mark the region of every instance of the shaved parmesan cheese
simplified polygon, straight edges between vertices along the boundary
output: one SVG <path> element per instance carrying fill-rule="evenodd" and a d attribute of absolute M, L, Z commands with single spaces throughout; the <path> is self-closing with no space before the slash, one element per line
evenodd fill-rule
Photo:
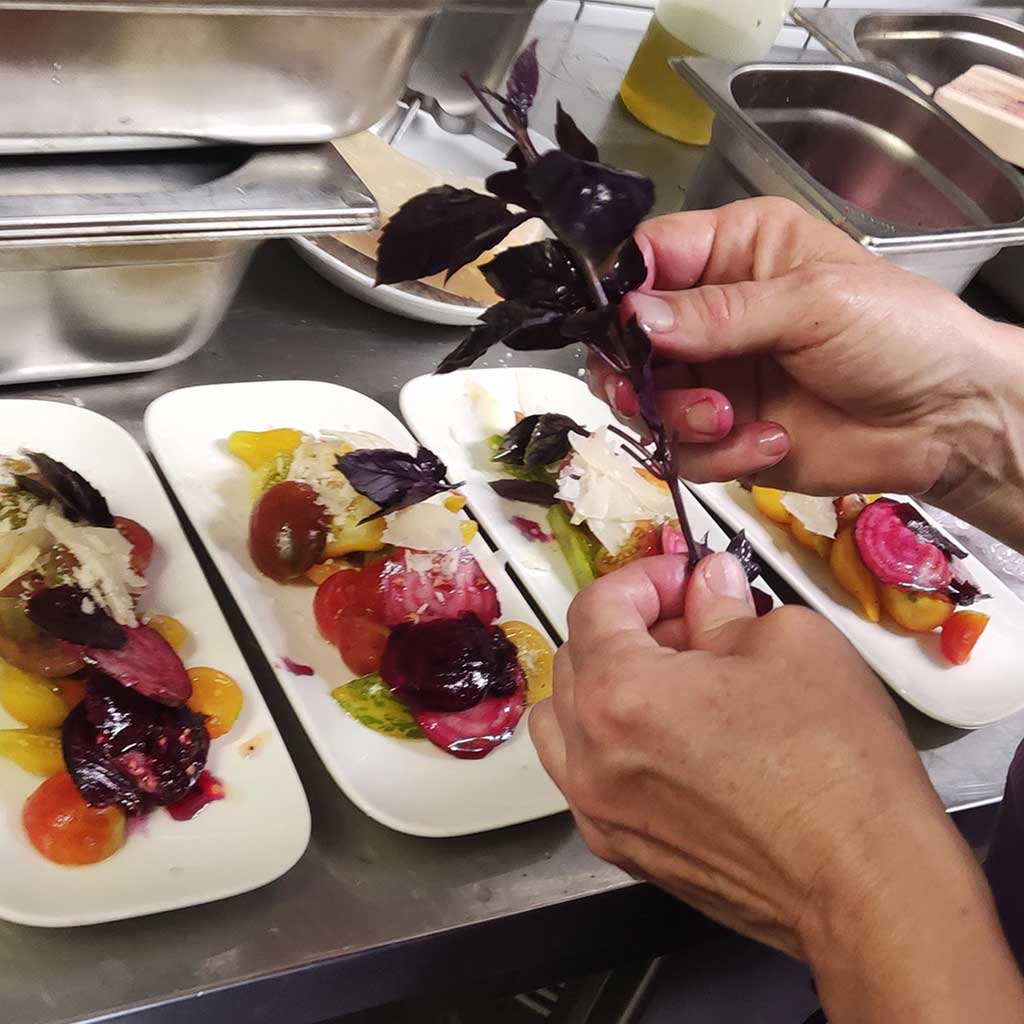
<path fill-rule="evenodd" d="M 572 511 L 572 524 L 585 524 L 612 555 L 618 554 L 641 521 L 659 525 L 673 518 L 675 511 L 671 496 L 666 488 L 640 474 L 630 458 L 621 452 L 605 426 L 587 437 L 571 432 L 569 440 L 574 452 L 559 474 L 556 496 L 569 504 Z"/>
<path fill-rule="evenodd" d="M 419 552 L 447 552 L 462 546 L 460 518 L 439 504 L 420 504 L 400 511 L 387 517 L 383 539 L 385 543 Z"/>
<path fill-rule="evenodd" d="M 18 548 L 0 573 L 0 590 L 4 589 L 33 568 L 42 553 L 42 548 L 36 544 L 29 542 Z M 16 531 L 20 533 L 25 531 Z"/>
<path fill-rule="evenodd" d="M 489 436 L 496 433 L 503 433 L 512 426 L 512 417 L 508 415 L 503 415 L 501 407 L 492 393 L 471 378 L 467 378 L 464 385 L 464 392 L 469 403 L 474 420 L 484 432 L 484 436 Z"/>
<path fill-rule="evenodd" d="M 338 529 L 353 525 L 376 511 L 378 507 L 355 490 L 336 465 L 338 456 L 358 448 L 371 448 L 386 447 L 387 443 L 374 435 L 354 433 L 334 433 L 329 435 L 325 433 L 321 438 L 306 436 L 294 452 L 287 479 L 306 483 L 313 487 L 320 503 L 332 518 Z"/>
<path fill-rule="evenodd" d="M 813 496 L 787 492 L 781 500 L 782 506 L 796 518 L 810 533 L 834 539 L 838 528 L 838 519 L 833 498 Z"/>
<path fill-rule="evenodd" d="M 70 571 L 75 583 L 84 590 L 121 625 L 132 626 L 137 624 L 134 607 L 136 594 L 145 584 L 144 579 L 135 573 L 131 565 L 132 546 L 115 528 L 105 528 L 72 523 L 60 515 L 51 511 L 47 514 L 44 524 L 55 542 L 64 546 L 74 557 L 78 564 Z"/>

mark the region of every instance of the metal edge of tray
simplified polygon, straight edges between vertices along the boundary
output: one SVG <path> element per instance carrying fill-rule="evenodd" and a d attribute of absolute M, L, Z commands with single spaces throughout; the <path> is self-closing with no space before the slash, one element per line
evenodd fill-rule
<path fill-rule="evenodd" d="M 873 59 L 864 54 L 857 40 L 856 30 L 859 23 L 868 17 L 900 17 L 924 22 L 933 21 L 938 26 L 943 19 L 972 24 L 972 28 L 982 29 L 986 24 L 1020 37 L 1020 45 L 1024 49 L 1024 26 L 1005 18 L 975 10 L 925 11 L 910 9 L 866 8 L 846 8 L 842 9 L 799 7 L 791 9 L 792 19 L 839 59 L 849 62 L 869 61 Z"/>
<path fill-rule="evenodd" d="M 138 236 L 235 235 L 241 232 L 302 234 L 307 231 L 368 230 L 377 225 L 377 204 L 369 191 L 331 144 L 258 150 L 226 173 L 204 183 L 167 191 L 86 194 L 72 191 L 54 195 L 0 195 L 0 239 L 43 244 L 49 241 L 107 240 Z"/>
<path fill-rule="evenodd" d="M 769 73 L 790 72 L 804 75 L 819 70 L 881 80 L 941 120 L 983 159 L 990 163 L 1018 193 L 1024 206 L 1024 183 L 1016 173 L 948 115 L 932 103 L 895 67 L 886 63 L 849 62 L 837 64 L 826 56 L 822 62 L 778 63 L 768 62 L 734 63 L 702 57 L 681 58 L 670 61 L 672 66 L 712 108 L 731 130 L 748 140 L 756 140 L 757 153 L 775 172 L 789 181 L 801 198 L 833 223 L 841 224 L 859 242 L 881 253 L 924 252 L 947 249 L 954 238 L 961 247 L 990 245 L 1005 246 L 1024 243 L 1024 216 L 1010 223 L 966 230 L 962 228 L 921 232 L 908 231 L 894 224 L 892 234 L 878 234 L 870 225 L 882 222 L 829 190 L 803 169 L 740 108 L 732 93 L 732 80 L 742 72 L 761 71 Z"/>
<path fill-rule="evenodd" d="M 0 0 L 0 10 L 70 12 L 102 12 L 156 14 L 180 14 L 222 16 L 312 16 L 337 17 L 378 15 L 384 17 L 402 16 L 414 13 L 433 15 L 445 8 L 444 0 L 341 0 L 200 0 Z"/>

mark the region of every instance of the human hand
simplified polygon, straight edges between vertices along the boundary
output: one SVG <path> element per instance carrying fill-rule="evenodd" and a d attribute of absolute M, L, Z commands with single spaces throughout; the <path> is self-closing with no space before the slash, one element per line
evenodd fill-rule
<path fill-rule="evenodd" d="M 661 413 L 682 442 L 678 447 L 680 475 L 697 483 L 756 475 L 757 483 L 813 494 L 892 491 L 926 495 L 938 503 L 984 463 L 983 475 L 998 477 L 1003 466 L 992 466 L 993 456 L 1006 431 L 1007 403 L 1017 403 L 1024 346 L 1020 332 L 986 320 L 941 286 L 902 270 L 867 252 L 840 230 L 814 218 L 783 199 L 756 199 L 709 211 L 670 215 L 642 224 L 636 237 L 651 270 L 646 285 L 623 303 L 626 315 L 635 314 L 654 344 Z M 629 385 L 592 360 L 591 388 L 627 419 L 636 407 Z M 1024 437 L 1024 410 L 1015 432 Z"/>
<path fill-rule="evenodd" d="M 913 1015 L 925 999 L 950 997 L 941 973 L 949 963 L 950 983 L 975 991 L 968 961 L 983 955 L 993 964 L 985 982 L 1006 999 L 1020 994 L 980 873 L 942 809 L 889 697 L 842 635 L 807 609 L 787 608 L 756 618 L 742 568 L 732 556 L 717 554 L 701 562 L 687 587 L 684 560 L 670 556 L 639 560 L 580 592 L 569 611 L 569 639 L 556 655 L 554 699 L 534 708 L 529 725 L 542 761 L 566 796 L 584 838 L 595 853 L 664 888 L 718 921 L 812 962 L 833 1020 L 947 1020 Z M 912 946 L 930 961 L 923 988 L 900 977 L 898 968 L 913 963 Z M 866 1005 L 879 1011 L 878 1017 L 860 1013 Z M 958 935 L 976 951 L 966 955 Z"/>

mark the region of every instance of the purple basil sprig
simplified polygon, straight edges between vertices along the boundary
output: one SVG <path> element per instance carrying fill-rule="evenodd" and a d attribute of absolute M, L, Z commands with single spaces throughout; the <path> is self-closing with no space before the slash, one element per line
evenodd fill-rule
<path fill-rule="evenodd" d="M 379 510 L 360 521 L 365 523 L 422 502 L 436 495 L 450 490 L 460 485 L 448 483 L 446 479 L 447 470 L 443 462 L 430 450 L 420 447 L 415 455 L 392 449 L 358 449 L 336 458 L 336 466 L 355 490 L 379 506 Z"/>
<path fill-rule="evenodd" d="M 706 548 L 692 534 L 683 503 L 675 459 L 676 439 L 669 435 L 657 407 L 650 340 L 634 319 L 623 325 L 617 305 L 627 293 L 643 285 L 648 275 L 643 256 L 631 236 L 654 204 L 654 184 L 646 177 L 600 163 L 598 149 L 559 103 L 555 128 L 557 148 L 541 154 L 532 140 L 527 123 L 540 80 L 535 41 L 514 63 L 503 95 L 462 76 L 489 114 L 514 142 L 507 155 L 510 167 L 490 176 L 485 183 L 490 195 L 445 187 L 432 189 L 406 203 L 383 229 L 378 262 L 378 284 L 412 280 L 445 270 L 449 274 L 482 255 L 523 222 L 536 216 L 545 222 L 554 238 L 508 249 L 481 266 L 483 275 L 503 300 L 488 309 L 463 341 L 437 367 L 441 373 L 470 366 L 498 342 L 518 351 L 550 350 L 580 343 L 617 373 L 627 377 L 636 392 L 647 437 L 643 442 L 616 428 L 626 451 L 645 469 L 669 486 L 692 568 Z M 748 574 L 755 563 L 744 547 Z"/>

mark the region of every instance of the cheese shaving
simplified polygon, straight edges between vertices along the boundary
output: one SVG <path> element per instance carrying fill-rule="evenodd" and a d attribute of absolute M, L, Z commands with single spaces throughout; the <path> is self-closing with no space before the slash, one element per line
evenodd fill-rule
<path fill-rule="evenodd" d="M 638 523 L 649 522 L 659 525 L 672 519 L 675 511 L 671 496 L 666 488 L 640 474 L 631 460 L 619 448 L 605 426 L 586 437 L 572 432 L 568 437 L 574 452 L 559 474 L 556 496 L 570 505 L 573 525 L 586 525 L 611 555 L 618 554 L 632 535 Z"/>
<path fill-rule="evenodd" d="M 383 539 L 385 543 L 419 552 L 446 552 L 463 545 L 459 517 L 439 504 L 420 504 L 396 512 L 387 518 Z"/>
<path fill-rule="evenodd" d="M 781 499 L 782 506 L 796 518 L 811 533 L 821 536 L 834 539 L 838 529 L 838 520 L 833 497 L 810 496 L 791 492 L 787 492 Z"/>
<path fill-rule="evenodd" d="M 325 432 L 319 437 L 305 436 L 295 451 L 289 468 L 288 479 L 306 483 L 313 487 L 320 503 L 332 518 L 338 529 L 353 525 L 376 511 L 377 506 L 356 491 L 336 466 L 337 457 L 355 449 L 388 447 L 387 442 L 375 435 L 362 433 Z"/>

